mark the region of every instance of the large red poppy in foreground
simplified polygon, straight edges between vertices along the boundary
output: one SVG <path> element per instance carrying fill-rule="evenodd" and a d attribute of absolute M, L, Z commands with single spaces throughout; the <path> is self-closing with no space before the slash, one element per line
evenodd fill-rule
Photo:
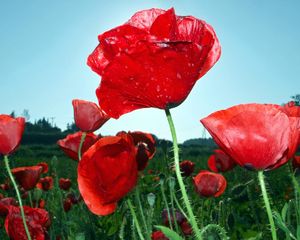
<path fill-rule="evenodd" d="M 97 141 L 89 150 L 85 152 L 78 166 L 78 186 L 84 201 L 88 207 L 94 214 L 101 215 L 107 215 L 113 212 L 117 206 L 117 202 L 130 191 L 136 185 L 138 174 L 136 158 L 136 149 L 131 136 L 123 133 L 121 136 L 109 137 L 104 137 Z"/>
<path fill-rule="evenodd" d="M 7 155 L 11 154 L 18 146 L 20 143 L 25 126 L 25 119 L 21 117 L 15 118 L 12 117 L 8 115 L 1 114 L 0 117 L 0 154 Z"/>
<path fill-rule="evenodd" d="M 263 170 L 275 169 L 288 161 L 288 159 L 294 155 L 297 147 L 299 134 L 299 117 L 294 116 L 281 106 L 269 104 L 242 104 L 224 110 L 218 111 L 201 120 L 202 123 L 210 133 L 221 149 L 240 165 L 248 169 Z"/>
<path fill-rule="evenodd" d="M 163 109 L 175 107 L 182 103 L 188 95 L 197 80 L 205 74 L 218 60 L 221 52 L 219 42 L 212 27 L 205 22 L 191 16 L 176 16 L 173 8 L 166 11 L 161 9 L 151 9 L 138 12 L 126 23 L 98 36 L 100 43 L 88 59 L 88 65 L 103 78 L 96 92 L 101 108 L 109 115 L 114 118 L 137 109 L 151 107 Z"/>
<path fill-rule="evenodd" d="M 51 224 L 49 215 L 47 211 L 43 209 L 35 208 L 31 208 L 27 206 L 24 206 L 24 209 L 26 220 L 27 225 L 32 239 L 37 240 L 46 240 L 46 233 L 47 229 Z M 20 207 L 10 206 L 8 208 L 8 214 L 5 220 L 5 228 L 7 233 L 12 240 L 27 240 L 27 238 L 24 227 L 22 218 L 20 212 Z"/>

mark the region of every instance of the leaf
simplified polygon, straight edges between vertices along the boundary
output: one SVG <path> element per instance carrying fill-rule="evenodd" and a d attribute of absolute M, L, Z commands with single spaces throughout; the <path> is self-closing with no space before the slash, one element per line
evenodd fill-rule
<path fill-rule="evenodd" d="M 78 233 L 77 235 L 76 233 L 75 240 L 85 240 L 85 236 L 84 233 Z"/>
<path fill-rule="evenodd" d="M 273 211 L 273 214 L 275 222 L 279 228 L 285 232 L 285 233 L 289 233 L 290 232 L 289 230 L 283 221 L 280 215 L 277 211 Z"/>
<path fill-rule="evenodd" d="M 285 203 L 284 207 L 282 209 L 281 213 L 281 217 L 284 223 L 285 221 L 286 223 L 286 218 L 288 207 L 289 206 L 288 203 Z"/>
<path fill-rule="evenodd" d="M 300 239 L 300 226 L 298 224 L 297 229 L 297 239 Z"/>
<path fill-rule="evenodd" d="M 171 240 L 184 240 L 183 238 L 174 231 L 166 227 L 162 226 L 160 226 L 156 225 L 155 227 L 164 233 L 164 235 L 170 239 Z"/>
<path fill-rule="evenodd" d="M 273 211 L 273 214 L 276 225 L 282 230 L 286 233 L 286 235 L 294 239 L 297 239 L 294 236 L 283 221 L 280 215 L 277 211 Z"/>

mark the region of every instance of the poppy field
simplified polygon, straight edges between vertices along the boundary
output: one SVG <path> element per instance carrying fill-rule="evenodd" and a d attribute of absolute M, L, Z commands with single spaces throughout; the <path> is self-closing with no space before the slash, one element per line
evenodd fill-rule
<path fill-rule="evenodd" d="M 201 139 L 179 144 L 176 137 L 181 133 L 176 131 L 171 112 L 187 98 L 193 87 L 217 62 L 221 56 L 221 45 L 212 26 L 200 19 L 190 16 L 178 16 L 173 8 L 166 10 L 153 8 L 135 13 L 127 22 L 98 35 L 99 44 L 87 58 L 87 65 L 101 77 L 96 93 L 98 103 L 75 98 L 72 102 L 76 131 L 69 132 L 52 144 L 23 144 L 22 139 L 27 126 L 24 118 L 0 113 L 0 239 L 25 240 L 74 240 L 96 239 L 151 240 L 219 240 L 228 239 L 239 240 L 280 239 L 293 240 L 300 239 L 300 191 L 298 171 L 300 164 L 300 109 L 298 97 L 281 105 L 274 103 L 263 104 L 255 103 L 240 104 L 210 114 L 198 121 L 211 134 L 211 139 Z M 95 133 L 107 122 L 143 108 L 154 108 L 165 113 L 172 141 L 164 140 L 148 132 L 143 132 L 138 129 L 126 132 L 121 130 L 111 137 Z"/>

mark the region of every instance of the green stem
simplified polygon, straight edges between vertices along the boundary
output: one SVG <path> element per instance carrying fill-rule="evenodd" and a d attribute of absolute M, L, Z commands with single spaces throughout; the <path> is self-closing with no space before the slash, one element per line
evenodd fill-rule
<path fill-rule="evenodd" d="M 188 217 L 184 210 L 182 208 L 179 202 L 178 201 L 178 200 L 174 192 L 172 192 L 173 198 L 177 206 L 177 207 L 184 216 L 184 217 L 188 219 Z"/>
<path fill-rule="evenodd" d="M 31 191 L 28 191 L 28 195 L 31 208 L 32 206 L 33 208 L 32 196 L 31 195 Z M 38 202 L 37 200 L 36 202 Z"/>
<path fill-rule="evenodd" d="M 290 174 L 292 181 L 294 189 L 295 200 L 296 214 L 297 223 L 299 223 L 299 213 L 300 209 L 299 200 L 299 195 L 300 191 L 299 184 L 295 176 L 295 174 L 292 167 L 291 163 L 289 161 L 288 167 L 289 165 Z"/>
<path fill-rule="evenodd" d="M 87 132 L 86 134 L 86 132 L 83 132 L 81 138 L 78 150 L 78 159 L 80 162 L 81 158 L 81 152 L 84 141 L 86 137 Z"/>
<path fill-rule="evenodd" d="M 142 206 L 140 198 L 139 190 L 139 186 L 136 186 L 135 193 L 136 200 L 138 204 L 140 213 L 144 227 L 145 228 L 146 236 L 147 239 L 151 240 L 150 235 L 146 221 L 146 220 Z"/>
<path fill-rule="evenodd" d="M 163 200 L 165 204 L 167 212 L 167 214 L 169 225 L 171 230 L 173 230 L 172 222 L 171 217 L 170 210 L 169 208 L 167 199 L 165 193 L 163 184 L 164 184 L 162 180 L 160 183 L 161 189 Z M 175 222 L 175 219 L 174 220 Z"/>
<path fill-rule="evenodd" d="M 31 240 L 31 238 L 27 225 L 24 210 L 21 198 L 20 193 L 18 189 L 18 187 L 15 181 L 11 171 L 10 169 L 8 156 L 5 155 L 4 158 L 5 166 L 11 181 L 13 184 L 14 188 L 16 192 L 20 207 L 20 210 L 23 222 L 24 227 L 28 240 Z"/>
<path fill-rule="evenodd" d="M 127 204 L 130 210 L 131 214 L 133 218 L 134 223 L 139 236 L 141 240 L 145 240 L 142 234 L 142 232 L 137 218 L 136 214 L 134 210 L 130 199 L 127 199 Z"/>
<path fill-rule="evenodd" d="M 266 188 L 264 178 L 263 171 L 259 171 L 258 173 L 258 177 L 261 188 L 262 193 L 264 202 L 265 204 L 266 209 L 269 220 L 269 221 L 271 228 L 272 239 L 275 240 L 277 240 L 276 228 L 275 227 L 274 221 L 270 204 Z"/>
<path fill-rule="evenodd" d="M 194 215 L 188 197 L 183 180 L 180 170 L 179 159 L 179 150 L 178 146 L 176 133 L 174 124 L 169 109 L 165 109 L 165 111 L 169 125 L 173 141 L 174 160 L 175 164 L 175 169 L 177 178 L 185 205 L 188 213 L 189 219 L 190 222 L 195 235 L 197 240 L 202 240 L 201 234 L 199 229 Z"/>
<path fill-rule="evenodd" d="M 172 193 L 173 190 L 169 187 L 170 194 L 171 204 L 173 218 L 175 227 L 177 233 L 179 233 L 179 229 L 176 217 L 176 213 L 174 203 L 174 197 Z"/>

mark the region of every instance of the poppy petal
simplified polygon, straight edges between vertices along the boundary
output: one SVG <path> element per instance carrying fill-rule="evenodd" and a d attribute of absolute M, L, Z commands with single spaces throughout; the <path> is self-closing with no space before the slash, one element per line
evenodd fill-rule
<path fill-rule="evenodd" d="M 25 119 L 21 117 L 15 118 L 12 117 L 8 115 L 4 114 L 0 115 L 0 154 L 7 155 L 8 155 L 15 151 L 15 149 L 19 146 L 25 126 Z"/>
<path fill-rule="evenodd" d="M 78 184 L 80 192 L 84 200 L 88 207 L 94 214 L 105 215 L 112 213 L 116 207 L 116 203 L 136 185 L 137 179 L 137 175 L 136 150 L 131 137 L 128 135 L 125 136 L 107 137 L 102 138 L 87 151 L 83 155 L 78 167 Z"/>
<path fill-rule="evenodd" d="M 286 114 L 281 111 L 281 107 L 277 105 L 267 104 L 242 104 L 230 108 L 226 110 L 218 111 L 201 120 L 202 123 L 211 134 L 219 146 L 232 158 L 241 166 L 258 170 L 265 170 L 274 165 L 286 155 L 289 147 L 290 129 L 290 121 Z"/>
<path fill-rule="evenodd" d="M 131 24 L 130 25 L 146 31 L 150 31 L 150 29 L 153 23 L 158 16 L 166 12 L 165 11 L 165 10 L 153 8 L 152 9 L 144 10 L 138 12 L 134 14 L 131 18 L 127 23 L 127 24 Z"/>
<path fill-rule="evenodd" d="M 175 12 L 173 8 L 171 8 L 164 13 L 159 15 L 155 20 L 151 26 L 150 31 L 150 33 L 156 36 L 161 39 L 164 39 L 175 40 L 178 30 L 177 25 Z"/>

